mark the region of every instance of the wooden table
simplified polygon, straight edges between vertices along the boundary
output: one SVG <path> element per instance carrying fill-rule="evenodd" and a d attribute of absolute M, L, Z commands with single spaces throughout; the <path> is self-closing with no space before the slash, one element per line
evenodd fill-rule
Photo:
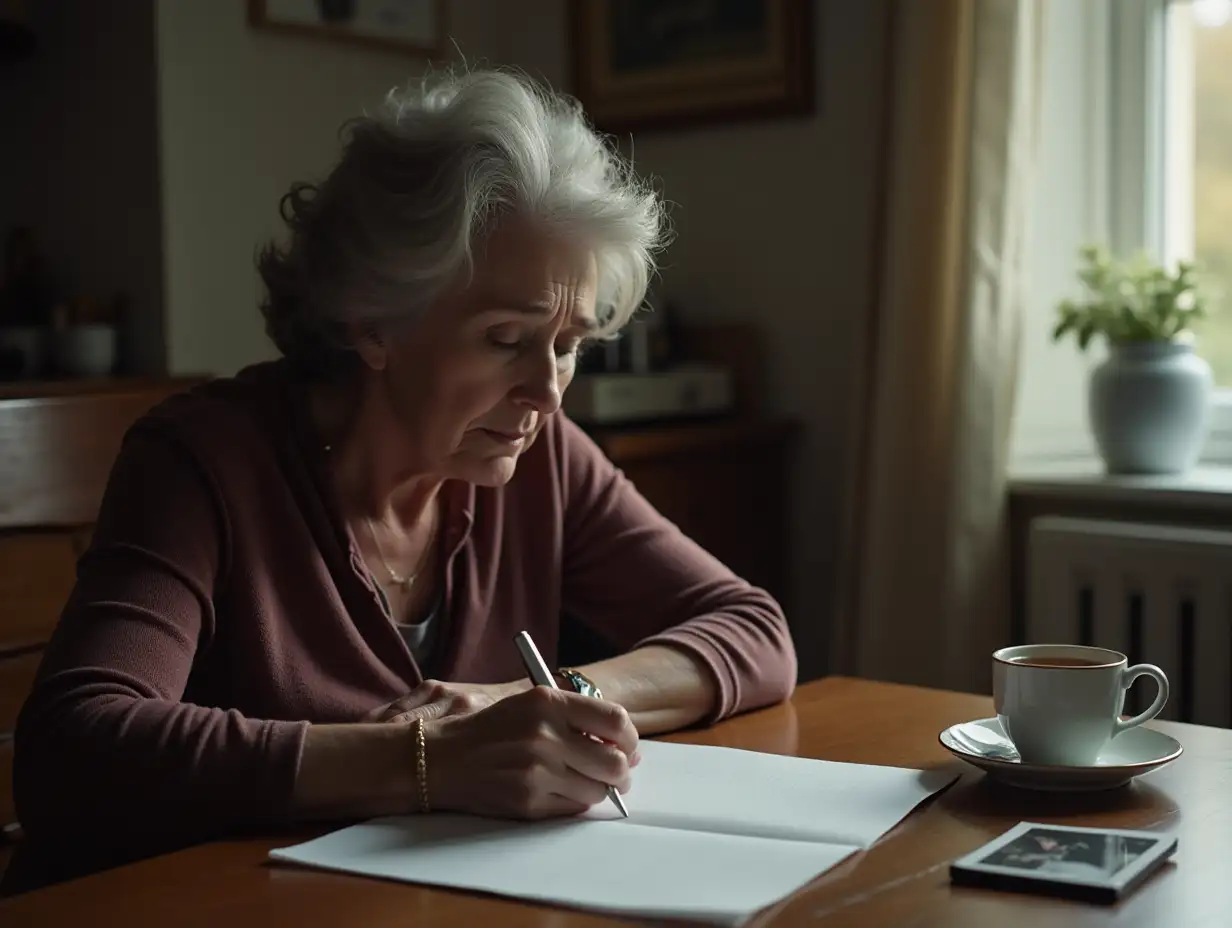
<path fill-rule="evenodd" d="M 802 686 L 791 703 L 673 739 L 860 763 L 963 769 L 962 781 L 918 810 L 870 850 L 852 857 L 783 904 L 762 914 L 753 924 L 939 928 L 1035 926 L 1043 918 L 1068 926 L 1227 926 L 1232 924 L 1232 731 L 1166 723 L 1157 726 L 1181 740 L 1186 752 L 1177 762 L 1118 791 L 1085 795 L 1051 795 L 1021 792 L 988 784 L 979 772 L 953 761 L 937 742 L 937 733 L 949 724 L 991 714 L 990 698 L 836 678 Z M 609 919 L 459 893 L 268 865 L 266 851 L 304 836 L 207 845 L 0 902 L 0 926 L 10 927 L 88 924 L 93 928 L 161 926 L 363 926 L 371 928 L 441 925 L 572 928 L 617 924 Z M 1116 908 L 949 886 L 948 863 L 1022 820 L 1179 831 L 1180 841 L 1176 860 Z"/>

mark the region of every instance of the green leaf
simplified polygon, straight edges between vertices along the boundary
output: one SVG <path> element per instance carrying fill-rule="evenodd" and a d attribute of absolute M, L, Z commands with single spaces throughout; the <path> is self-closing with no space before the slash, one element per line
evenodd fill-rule
<path fill-rule="evenodd" d="M 1086 293 L 1085 301 L 1062 300 L 1057 306 L 1052 338 L 1058 340 L 1071 333 L 1075 334 L 1081 349 L 1085 349 L 1097 334 L 1113 341 L 1159 341 L 1172 339 L 1185 332 L 1205 316 L 1208 303 L 1197 266 L 1192 262 L 1180 261 L 1170 270 L 1145 252 L 1139 252 L 1126 261 L 1117 261 L 1103 245 L 1089 243 L 1080 249 L 1076 276 Z"/>
<path fill-rule="evenodd" d="M 1097 328 L 1093 322 L 1089 321 L 1079 327 L 1077 336 L 1079 348 L 1084 351 L 1087 349 L 1092 338 L 1096 334 Z"/>

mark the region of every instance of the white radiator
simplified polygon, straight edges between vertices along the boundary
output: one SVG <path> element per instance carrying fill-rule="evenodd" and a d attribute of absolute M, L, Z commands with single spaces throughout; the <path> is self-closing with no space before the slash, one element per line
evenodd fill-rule
<path fill-rule="evenodd" d="M 1129 655 L 1130 663 L 1147 662 L 1160 666 L 1169 677 L 1171 696 L 1160 718 L 1232 727 L 1232 531 L 1042 516 L 1031 523 L 1027 557 L 1026 643 L 1080 643 L 1115 649 Z M 1154 694 L 1151 681 L 1140 679 L 1132 688 L 1125 710 L 1133 712 L 1148 705 Z"/>

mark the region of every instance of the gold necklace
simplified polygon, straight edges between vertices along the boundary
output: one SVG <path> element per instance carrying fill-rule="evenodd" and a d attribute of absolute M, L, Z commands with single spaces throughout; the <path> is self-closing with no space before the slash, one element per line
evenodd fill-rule
<path fill-rule="evenodd" d="M 423 569 L 435 540 L 439 525 L 439 513 L 438 520 L 434 525 L 418 561 L 414 572 L 404 577 L 398 574 L 390 565 L 385 555 L 376 533 L 373 522 L 370 517 L 364 515 L 364 521 L 379 558 L 389 577 L 391 583 L 407 591 L 413 586 Z"/>
<path fill-rule="evenodd" d="M 437 503 L 436 520 L 414 572 L 404 578 L 393 569 L 386 557 L 375 530 L 374 524 L 371 518 L 365 515 L 363 519 L 371 540 L 391 583 L 406 592 L 413 586 L 426 563 L 440 527 L 440 517 L 439 505 Z M 332 460 L 333 444 L 323 444 L 323 450 L 327 458 Z"/>

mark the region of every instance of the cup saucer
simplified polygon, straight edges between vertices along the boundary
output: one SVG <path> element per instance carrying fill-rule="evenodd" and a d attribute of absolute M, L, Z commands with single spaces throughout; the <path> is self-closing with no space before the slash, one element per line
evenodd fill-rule
<path fill-rule="evenodd" d="M 1136 777 L 1164 766 L 1181 755 L 1183 748 L 1175 739 L 1161 732 L 1142 726 L 1125 731 L 1110 742 L 1092 766 L 1072 766 L 1029 764 L 1021 761 L 1002 729 L 996 717 L 956 724 L 940 733 L 939 742 L 956 757 L 981 769 L 998 781 L 1020 788 L 1047 791 L 1096 791 L 1120 787 Z"/>

